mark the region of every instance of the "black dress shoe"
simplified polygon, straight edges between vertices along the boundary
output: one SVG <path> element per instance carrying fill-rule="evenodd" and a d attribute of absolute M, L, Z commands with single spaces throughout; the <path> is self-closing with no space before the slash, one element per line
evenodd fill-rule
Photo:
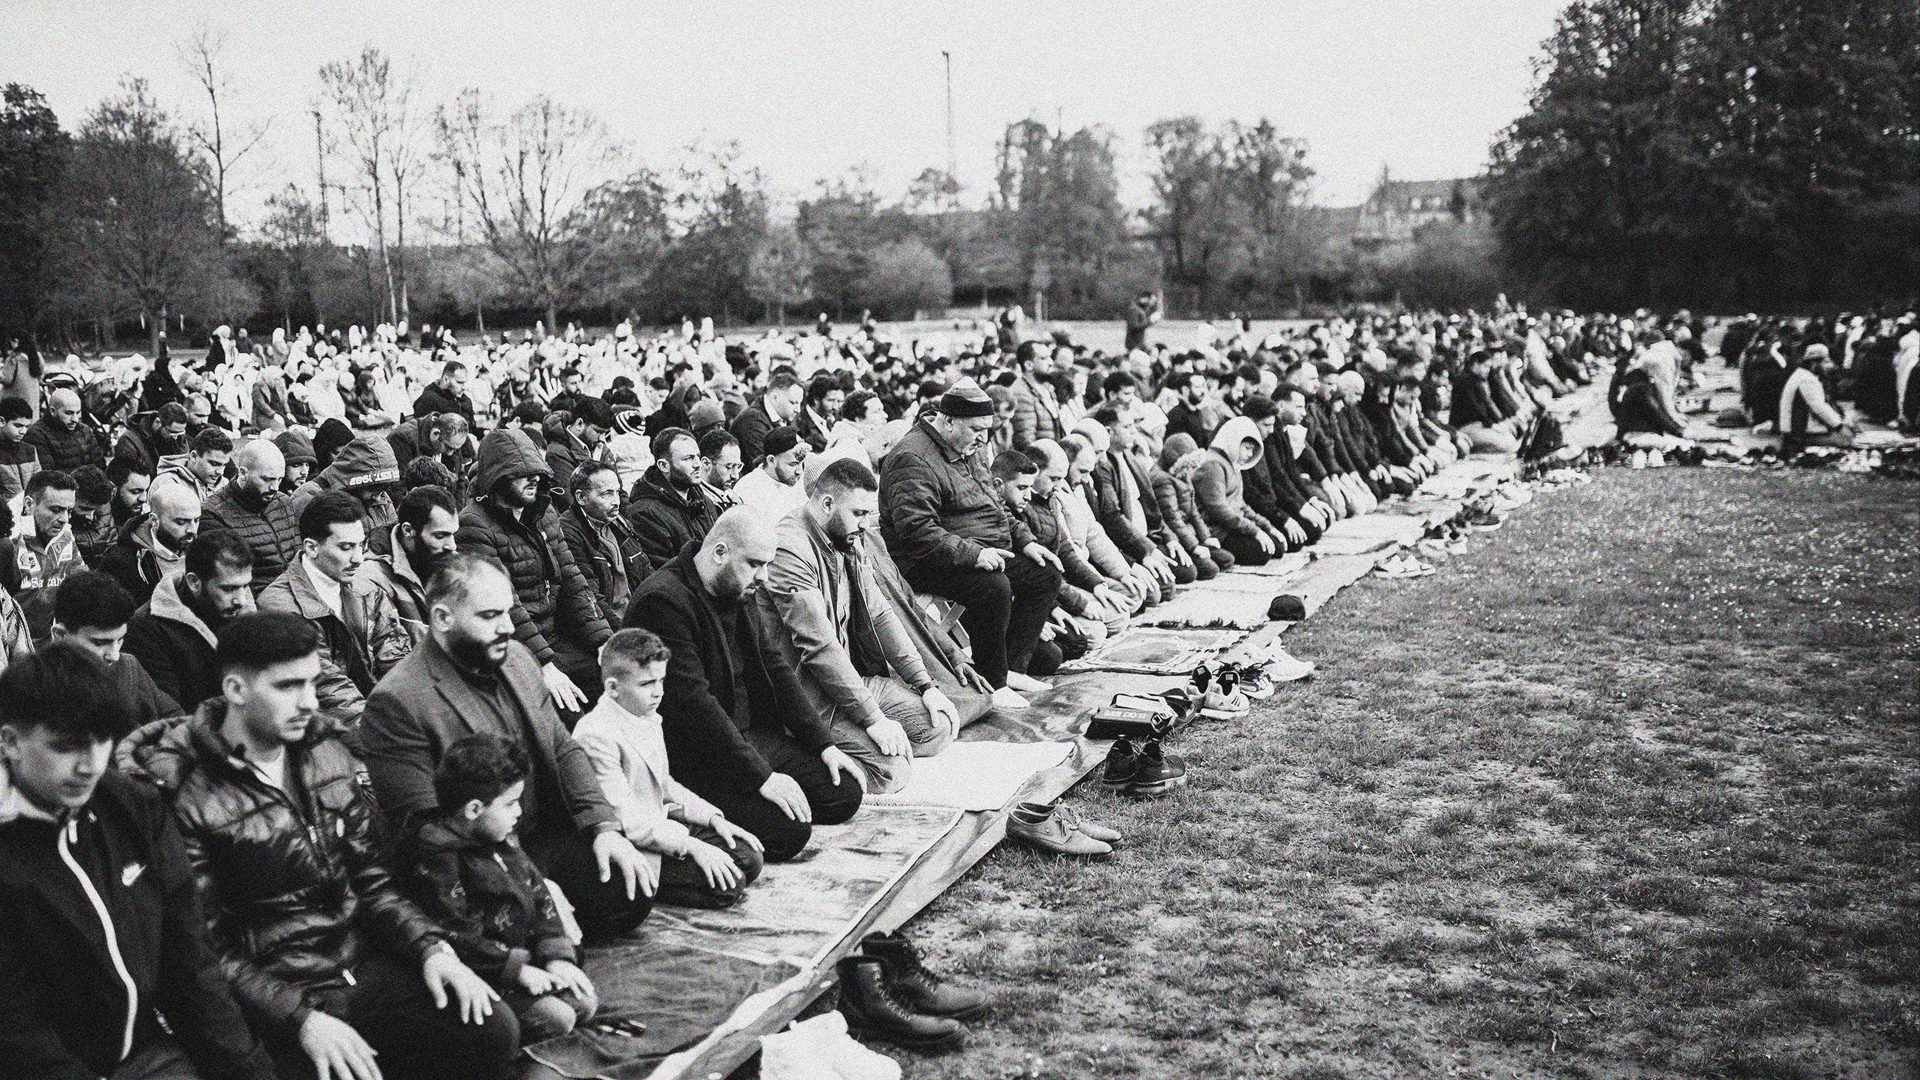
<path fill-rule="evenodd" d="M 986 993 L 947 984 L 940 976 L 925 967 L 914 945 L 902 935 L 877 933 L 867 936 L 861 950 L 867 955 L 886 961 L 892 977 L 892 987 L 896 994 L 917 1011 L 927 1015 L 964 1020 L 974 1019 L 985 1014 L 990 1006 L 990 999 Z"/>
<path fill-rule="evenodd" d="M 966 1029 L 958 1020 L 919 1013 L 893 990 L 888 962 L 875 957 L 855 955 L 842 960 L 838 966 L 842 988 L 840 1008 L 852 1031 L 907 1048 L 924 1051 L 955 1049 L 964 1040 Z"/>

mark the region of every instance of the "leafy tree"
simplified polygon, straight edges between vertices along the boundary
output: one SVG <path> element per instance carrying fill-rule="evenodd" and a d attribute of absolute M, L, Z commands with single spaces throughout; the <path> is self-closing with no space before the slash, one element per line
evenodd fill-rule
<path fill-rule="evenodd" d="M 149 347 L 158 350 L 158 335 L 175 309 L 201 318 L 226 319 L 248 316 L 258 303 L 250 287 L 234 273 L 225 250 L 212 189 L 204 169 L 171 120 L 153 100 L 144 81 L 129 80 L 120 95 L 103 103 L 89 116 L 76 141 L 64 191 L 62 253 L 65 307 L 75 316 L 139 317 L 150 333 Z"/>
<path fill-rule="evenodd" d="M 799 204 L 795 229 L 809 248 L 813 282 L 813 296 L 838 317 L 860 309 L 856 294 L 866 273 L 868 252 L 883 241 L 882 204 L 867 172 L 858 168 L 840 179 L 819 182 L 817 196 Z"/>
<path fill-rule="evenodd" d="M 49 254 L 56 228 L 56 208 L 71 142 L 41 94 L 17 83 L 0 88 L 0 253 L 0 330 L 32 332 L 41 321 L 48 285 Z"/>
<path fill-rule="evenodd" d="M 907 318 L 919 312 L 945 307 L 952 298 L 952 281 L 948 266 L 931 248 L 917 238 L 885 243 L 868 254 L 866 271 L 859 284 L 857 295 L 862 307 L 869 308 L 882 317 Z"/>
<path fill-rule="evenodd" d="M 730 142 L 710 151 L 693 147 L 681 168 L 666 213 L 677 234 L 652 273 L 646 298 L 656 315 L 669 316 L 693 312 L 710 313 L 723 323 L 756 305 L 746 289 L 748 265 L 768 227 L 769 201 L 760 171 L 742 164 L 739 145 Z"/>
<path fill-rule="evenodd" d="M 583 232 L 604 242 L 606 254 L 596 271 L 588 300 L 616 311 L 635 311 L 645 307 L 649 285 L 670 248 L 672 237 L 670 210 L 672 198 L 660 174 L 641 167 L 590 192 L 585 200 Z"/>
<path fill-rule="evenodd" d="M 755 299 L 774 308 L 777 322 L 784 327 L 786 308 L 810 298 L 813 290 L 813 275 L 811 253 L 794 228 L 785 226 L 769 230 L 749 262 L 747 291 Z"/>
<path fill-rule="evenodd" d="M 1057 315 L 1096 308 L 1108 263 L 1125 236 L 1125 214 L 1120 205 L 1111 134 L 1102 128 L 1083 128 L 1070 134 L 1052 131 L 1035 119 L 1010 124 L 1000 141 L 996 189 L 989 208 L 996 212 L 996 227 L 1005 229 L 1019 254 L 1028 290 L 1052 300 Z"/>

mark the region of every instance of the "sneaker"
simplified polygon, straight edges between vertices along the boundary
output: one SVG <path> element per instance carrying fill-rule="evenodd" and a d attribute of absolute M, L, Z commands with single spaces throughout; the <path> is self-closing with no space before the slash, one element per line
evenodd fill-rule
<path fill-rule="evenodd" d="M 1316 672 L 1316 664 L 1295 658 L 1277 641 L 1267 647 L 1261 665 L 1266 678 L 1277 684 L 1291 683 L 1311 677 Z"/>
<path fill-rule="evenodd" d="M 1043 851 L 1074 858 L 1103 859 L 1110 857 L 1114 849 L 1111 845 L 1069 828 L 1054 808 L 1044 807 L 1029 809 L 1030 803 L 1016 807 L 1008 819 L 1006 835 Z"/>
<path fill-rule="evenodd" d="M 1151 739 L 1143 744 L 1137 756 L 1137 764 L 1132 780 L 1126 787 L 1127 794 L 1150 797 L 1167 794 L 1186 783 L 1187 764 L 1181 757 L 1164 753 L 1159 739 Z"/>
<path fill-rule="evenodd" d="M 1646 451 L 1642 449 L 1635 449 L 1629 460 L 1629 467 L 1636 470 L 1645 469 L 1648 465 L 1648 455 Z"/>
<path fill-rule="evenodd" d="M 1649 451 L 1646 456 L 1646 466 L 1650 468 L 1658 468 L 1665 467 L 1667 463 L 1664 453 L 1657 448 Z"/>
<path fill-rule="evenodd" d="M 1123 737 L 1114 742 L 1101 768 L 1101 784 L 1111 788 L 1123 788 L 1132 782 L 1138 767 L 1138 755 L 1130 739 Z"/>
<path fill-rule="evenodd" d="M 1020 808 L 1039 813 L 1050 812 L 1056 815 L 1066 827 L 1101 842 L 1117 847 L 1124 843 L 1124 836 L 1119 831 L 1104 825 L 1085 820 L 1068 804 L 1057 801 L 1053 803 L 1021 803 Z"/>

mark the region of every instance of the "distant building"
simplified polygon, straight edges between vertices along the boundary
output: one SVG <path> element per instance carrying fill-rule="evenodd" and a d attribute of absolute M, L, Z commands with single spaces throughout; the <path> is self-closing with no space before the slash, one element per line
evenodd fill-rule
<path fill-rule="evenodd" d="M 1375 248 L 1414 242 L 1421 228 L 1437 223 L 1472 224 L 1482 220 L 1485 214 L 1484 193 L 1485 177 L 1477 177 L 1420 181 L 1393 180 L 1384 171 L 1371 196 L 1359 207 L 1351 242 L 1358 248 Z"/>

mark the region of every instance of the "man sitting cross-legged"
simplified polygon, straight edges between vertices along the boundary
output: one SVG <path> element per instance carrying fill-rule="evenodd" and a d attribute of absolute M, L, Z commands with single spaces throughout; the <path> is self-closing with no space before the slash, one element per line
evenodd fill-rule
<path fill-rule="evenodd" d="M 0 1078 L 23 1080 L 272 1080 L 276 1072 L 242 1017 L 209 943 L 194 876 L 167 807 L 148 787 L 107 769 L 113 745 L 130 719 L 126 701 L 100 663 L 74 644 L 56 644 L 12 664 L 0 676 L 0 928 Z"/>
<path fill-rule="evenodd" d="M 666 745 L 677 779 L 763 841 L 767 862 L 789 861 L 807 845 L 813 823 L 838 824 L 851 818 L 864 798 L 865 772 L 835 743 L 826 717 L 813 709 L 774 637 L 787 633 L 760 610 L 749 595 L 761 586 L 777 550 L 774 523 L 738 506 L 721 515 L 699 546 L 690 545 L 646 580 L 636 592 L 625 623 L 652 631 L 670 650 L 662 712 Z"/>
<path fill-rule="evenodd" d="M 756 602 L 788 631 L 773 640 L 797 671 L 810 708 L 828 719 L 835 743 L 865 768 L 871 793 L 891 793 L 906 785 L 913 757 L 935 756 L 953 740 L 960 722 L 954 703 L 939 689 L 885 598 L 874 587 L 862 545 L 878 514 L 877 478 L 866 465 L 851 458 L 828 463 L 807 486 L 807 501 L 778 525 L 778 549 Z"/>
<path fill-rule="evenodd" d="M 289 613 L 244 614 L 221 629 L 218 651 L 222 691 L 189 719 L 157 722 L 135 733 L 121 746 L 119 766 L 148 777 L 169 793 L 204 902 L 213 942 L 236 998 L 271 1052 L 281 1077 L 495 1078 L 504 1076 L 518 1047 L 518 1024 L 485 983 L 458 959 L 440 927 L 402 895 L 380 856 L 374 808 L 359 777 L 359 766 L 343 745 L 317 727 L 321 638 L 311 623 Z"/>
<path fill-rule="evenodd" d="M 649 914 L 655 881 L 652 869 L 620 831 L 619 818 L 603 796 L 586 753 L 563 727 L 535 656 L 514 637 L 514 590 L 505 570 L 494 560 L 462 551 L 447 554 L 427 586 L 429 632 L 426 640 L 382 679 L 368 700 L 359 731 L 367 769 L 382 810 L 405 833 L 425 813 L 439 808 L 433 777 L 450 745 L 469 734 L 490 734 L 518 747 L 530 765 L 517 834 L 522 847 L 571 904 L 589 942 L 629 933 Z"/>

